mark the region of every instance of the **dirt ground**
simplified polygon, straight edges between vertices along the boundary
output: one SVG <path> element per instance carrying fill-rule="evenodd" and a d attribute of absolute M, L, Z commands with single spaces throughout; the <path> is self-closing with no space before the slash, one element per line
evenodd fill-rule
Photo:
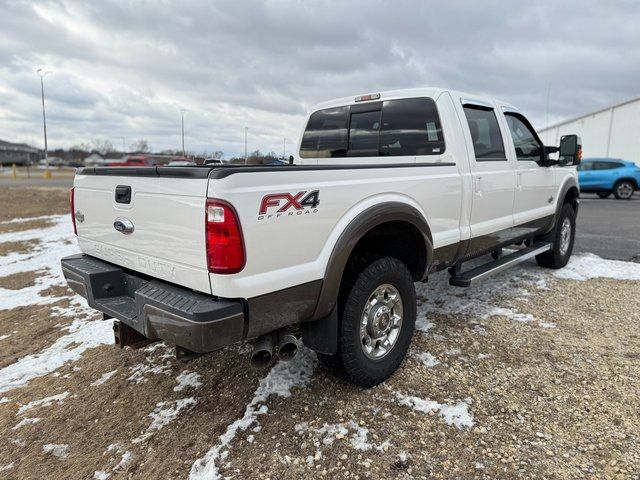
<path fill-rule="evenodd" d="M 640 478 L 640 265 L 578 256 L 564 279 L 531 263 L 487 280 L 481 287 L 465 290 L 446 286 L 446 273 L 417 286 L 419 318 L 410 353 L 399 371 L 382 385 L 364 391 L 330 375 L 305 348 L 290 362 L 259 373 L 248 368 L 248 347 L 236 346 L 186 363 L 176 360 L 170 346 L 158 343 L 137 351 L 110 346 L 110 323 L 85 308 L 61 283 L 55 265 L 49 270 L 36 264 L 39 257 L 47 261 L 69 249 L 67 219 L 59 217 L 37 226 L 32 222 L 0 223 L 0 303 L 0 352 L 0 479 L 121 479 L 248 478 L 264 479 L 315 478 L 562 478 Z M 67 212 L 66 191 L 38 191 L 19 202 L 4 202 L 15 193 L 0 191 L 2 221 Z M 17 232 L 25 238 L 42 232 L 41 240 L 2 241 Z M 23 271 L 9 261 L 25 262 Z"/>

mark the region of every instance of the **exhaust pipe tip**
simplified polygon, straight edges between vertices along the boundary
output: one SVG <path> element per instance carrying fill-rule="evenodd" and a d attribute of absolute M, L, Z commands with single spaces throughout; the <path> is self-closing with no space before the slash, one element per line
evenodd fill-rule
<path fill-rule="evenodd" d="M 286 361 L 293 359 L 296 355 L 298 351 L 298 341 L 295 336 L 290 334 L 286 334 L 281 337 L 279 342 L 278 349 L 278 356 L 281 360 Z"/>
<path fill-rule="evenodd" d="M 254 346 L 250 361 L 251 366 L 256 369 L 262 369 L 268 367 L 272 362 L 274 355 L 274 335 L 270 334 L 259 336 Z"/>
<path fill-rule="evenodd" d="M 255 369 L 263 369 L 267 367 L 271 364 L 273 357 L 272 353 L 268 350 L 257 350 L 253 352 L 250 361 L 251 367 Z"/>

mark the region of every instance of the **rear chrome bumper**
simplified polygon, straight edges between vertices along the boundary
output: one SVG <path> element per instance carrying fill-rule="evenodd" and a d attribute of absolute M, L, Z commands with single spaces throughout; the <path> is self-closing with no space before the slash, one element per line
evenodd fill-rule
<path fill-rule="evenodd" d="M 80 254 L 61 259 L 62 270 L 70 288 L 87 300 L 89 306 L 121 321 L 151 340 L 159 339 L 197 353 L 206 353 L 243 340 L 244 316 L 242 305 L 238 302 L 220 299 L 153 279 L 126 272 L 122 268 L 87 255 Z"/>

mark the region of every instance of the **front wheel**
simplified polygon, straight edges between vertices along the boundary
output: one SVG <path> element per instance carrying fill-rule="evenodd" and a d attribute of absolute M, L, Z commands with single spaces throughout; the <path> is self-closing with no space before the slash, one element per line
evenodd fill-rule
<path fill-rule="evenodd" d="M 335 359 L 341 364 L 342 372 L 350 382 L 363 387 L 371 387 L 382 382 L 395 372 L 405 357 L 413 335 L 416 313 L 416 302 L 415 289 L 411 275 L 404 263 L 392 257 L 385 257 L 372 262 L 354 275 L 355 281 L 346 285 L 342 293 L 338 354 Z"/>
<path fill-rule="evenodd" d="M 623 200 L 629 200 L 633 195 L 635 187 L 630 181 L 624 180 L 617 183 L 614 187 L 614 194 L 616 199 Z"/>
<path fill-rule="evenodd" d="M 575 239 L 575 234 L 576 218 L 574 209 L 569 203 L 564 204 L 553 230 L 543 237 L 541 240 L 551 242 L 552 246 L 551 250 L 536 256 L 536 260 L 539 266 L 556 269 L 564 267 L 568 262 L 571 256 Z"/>

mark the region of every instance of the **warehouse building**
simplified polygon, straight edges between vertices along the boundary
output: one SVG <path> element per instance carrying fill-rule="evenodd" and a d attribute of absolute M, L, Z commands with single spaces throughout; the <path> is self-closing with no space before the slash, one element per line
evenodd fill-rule
<path fill-rule="evenodd" d="M 539 132 L 541 139 L 545 145 L 559 145 L 560 137 L 567 134 L 577 134 L 581 136 L 583 145 L 583 157 L 604 157 L 619 158 L 633 161 L 640 166 L 640 96 L 633 99 L 575 118 L 561 122 L 544 129 Z"/>
<path fill-rule="evenodd" d="M 37 163 L 39 159 L 43 156 L 42 151 L 38 149 L 22 143 L 13 143 L 1 140 L 0 141 L 0 164 L 7 166 L 14 164 L 19 165 L 23 165 Z"/>

